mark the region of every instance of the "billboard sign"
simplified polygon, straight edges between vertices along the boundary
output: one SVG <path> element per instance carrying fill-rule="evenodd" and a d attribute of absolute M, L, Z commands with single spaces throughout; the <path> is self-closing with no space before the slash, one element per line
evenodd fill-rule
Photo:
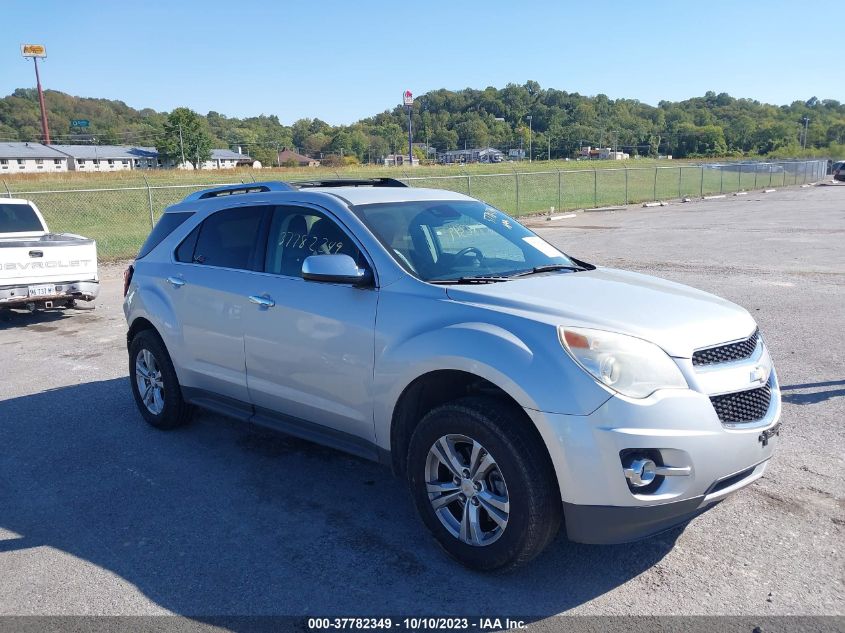
<path fill-rule="evenodd" d="M 21 44 L 21 53 L 23 57 L 36 58 L 46 58 L 46 47 L 42 45 L 34 44 Z"/>
<path fill-rule="evenodd" d="M 70 122 L 72 127 L 83 127 L 87 128 L 90 124 L 90 120 L 80 119 L 75 119 Z"/>
<path fill-rule="evenodd" d="M 413 104 L 413 96 L 411 91 L 407 90 L 403 92 L 403 102 L 405 106 L 412 106 Z"/>

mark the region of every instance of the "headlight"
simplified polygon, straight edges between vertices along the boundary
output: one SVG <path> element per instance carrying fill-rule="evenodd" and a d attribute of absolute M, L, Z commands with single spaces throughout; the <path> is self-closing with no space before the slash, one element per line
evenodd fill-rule
<path fill-rule="evenodd" d="M 658 346 L 639 338 L 605 331 L 561 326 L 558 332 L 563 346 L 580 366 L 602 384 L 624 395 L 635 398 L 645 398 L 658 389 L 669 388 L 688 388 L 687 383 L 674 361 Z"/>

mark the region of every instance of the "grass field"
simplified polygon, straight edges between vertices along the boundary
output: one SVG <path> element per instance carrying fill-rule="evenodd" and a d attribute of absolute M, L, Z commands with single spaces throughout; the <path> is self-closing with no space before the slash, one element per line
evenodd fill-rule
<path fill-rule="evenodd" d="M 631 160 L 623 162 L 601 162 L 551 161 L 459 166 L 423 166 L 411 169 L 358 166 L 334 169 L 321 168 L 207 171 L 134 171 L 94 174 L 77 173 L 16 175 L 2 181 L 0 192 L 23 196 L 34 201 L 43 213 L 53 231 L 78 233 L 97 239 L 101 258 L 109 260 L 133 256 L 164 208 L 180 200 L 193 191 L 216 184 L 229 184 L 262 180 L 297 180 L 321 178 L 390 176 L 404 180 L 412 186 L 440 188 L 469 194 L 515 216 L 546 212 L 552 208 L 566 210 L 679 198 L 799 184 L 817 179 L 823 174 L 821 161 L 778 163 L 703 165 L 680 161 Z"/>

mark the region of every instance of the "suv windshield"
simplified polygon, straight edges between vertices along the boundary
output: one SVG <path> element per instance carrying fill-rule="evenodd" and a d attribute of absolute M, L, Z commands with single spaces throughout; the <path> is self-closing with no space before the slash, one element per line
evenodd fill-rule
<path fill-rule="evenodd" d="M 16 204 L 0 203 L 0 233 L 29 232 L 39 232 L 44 230 L 42 225 L 34 210 L 31 206 L 23 204 Z"/>
<path fill-rule="evenodd" d="M 465 278 L 508 277 L 545 267 L 576 267 L 575 263 L 557 249 L 499 210 L 477 201 L 414 201 L 363 205 L 354 207 L 364 221 L 402 266 L 423 280 L 431 282 L 458 280 Z"/>

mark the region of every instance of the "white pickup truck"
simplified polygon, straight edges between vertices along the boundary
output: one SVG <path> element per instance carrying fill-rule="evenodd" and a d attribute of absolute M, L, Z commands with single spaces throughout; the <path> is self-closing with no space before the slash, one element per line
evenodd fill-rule
<path fill-rule="evenodd" d="M 73 307 L 76 300 L 93 301 L 99 292 L 96 241 L 81 236 L 67 233 L 57 234 L 50 233 L 42 215 L 34 204 L 26 199 L 0 199 L 0 308 L 22 308 L 32 311 L 46 308 Z"/>

